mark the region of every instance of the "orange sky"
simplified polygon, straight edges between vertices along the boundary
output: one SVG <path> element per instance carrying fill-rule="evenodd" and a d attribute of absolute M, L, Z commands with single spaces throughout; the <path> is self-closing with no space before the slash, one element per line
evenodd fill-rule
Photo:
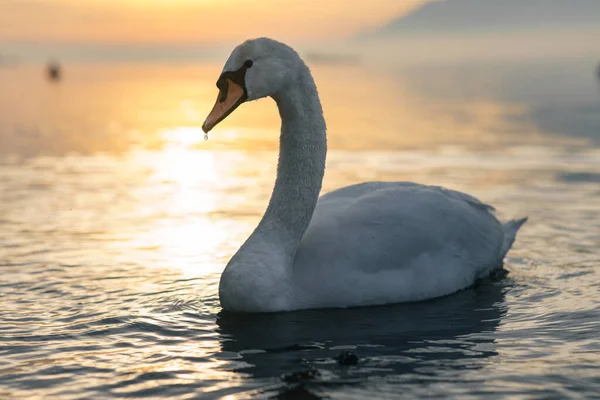
<path fill-rule="evenodd" d="M 236 40 L 258 36 L 270 36 L 283 39 L 308 40 L 319 38 L 341 38 L 387 21 L 409 10 L 426 0 L 0 0 L 0 42 L 40 42 L 130 44 L 209 43 Z"/>

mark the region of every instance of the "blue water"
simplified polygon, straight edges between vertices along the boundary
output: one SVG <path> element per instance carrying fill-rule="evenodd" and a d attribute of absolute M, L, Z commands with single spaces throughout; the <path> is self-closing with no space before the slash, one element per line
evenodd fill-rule
<path fill-rule="evenodd" d="M 57 84 L 47 83 L 36 65 L 0 69 L 0 232 L 0 398 L 223 398 L 445 398 L 449 397 L 592 398 L 600 393 L 600 226 L 600 103 L 592 68 L 551 66 L 543 70 L 522 67 L 488 68 L 477 74 L 459 69 L 425 70 L 314 66 L 329 123 L 330 147 L 324 190 L 370 179 L 411 180 L 464 190 L 496 206 L 500 219 L 530 216 L 507 259 L 504 270 L 460 293 L 423 303 L 345 310 L 323 310 L 261 315 L 240 315 L 221 312 L 217 295 L 220 271 L 261 217 L 272 185 L 276 161 L 277 115 L 271 102 L 246 105 L 205 142 L 198 127 L 214 99 L 214 78 L 219 66 L 97 66 L 75 65 L 65 69 L 65 80 Z M 336 358 L 348 350 L 358 357 L 356 365 L 341 365 Z"/>

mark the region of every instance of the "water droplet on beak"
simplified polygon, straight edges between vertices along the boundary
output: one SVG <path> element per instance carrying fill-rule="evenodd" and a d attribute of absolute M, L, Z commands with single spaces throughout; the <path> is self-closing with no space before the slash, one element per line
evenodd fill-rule
<path fill-rule="evenodd" d="M 204 133 L 204 140 L 207 141 L 208 139 L 208 133 Z"/>

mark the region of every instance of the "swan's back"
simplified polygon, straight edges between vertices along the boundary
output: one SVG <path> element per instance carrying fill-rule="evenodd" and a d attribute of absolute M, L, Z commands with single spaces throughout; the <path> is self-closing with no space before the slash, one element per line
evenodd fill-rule
<path fill-rule="evenodd" d="M 421 300 L 451 293 L 471 285 L 475 279 L 501 266 L 505 253 L 505 229 L 492 213 L 493 208 L 466 194 L 437 187 L 404 182 L 369 182 L 342 188 L 322 196 L 296 255 L 293 270 L 296 302 L 306 303 L 303 307 L 357 306 Z"/>

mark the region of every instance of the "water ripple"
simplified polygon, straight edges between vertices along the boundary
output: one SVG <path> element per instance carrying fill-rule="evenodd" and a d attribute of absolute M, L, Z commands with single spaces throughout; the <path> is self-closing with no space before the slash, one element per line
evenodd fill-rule
<path fill-rule="evenodd" d="M 569 154 L 549 154 L 547 159 L 508 155 L 481 158 L 458 155 L 403 153 L 332 153 L 326 186 L 342 185 L 362 178 L 360 165 L 380 178 L 404 178 L 399 172 L 419 161 L 413 180 L 449 185 L 473 193 L 498 206 L 500 217 L 527 215 L 531 217 L 506 261 L 506 271 L 454 295 L 423 303 L 349 310 L 324 310 L 265 315 L 238 315 L 220 311 L 217 286 L 223 266 L 252 229 L 263 209 L 270 185 L 254 185 L 243 199 L 235 196 L 249 176 L 262 176 L 275 166 L 265 163 L 263 154 L 223 155 L 244 166 L 243 172 L 222 171 L 224 178 L 211 181 L 211 194 L 184 173 L 164 179 L 147 172 L 160 157 L 135 156 L 103 160 L 103 169 L 84 157 L 64 170 L 47 170 L 34 164 L 5 166 L 3 181 L 15 191 L 4 199 L 2 222 L 5 236 L 0 243 L 2 304 L 0 317 L 0 398 L 53 397 L 64 399 L 119 397 L 215 398 L 231 395 L 238 398 L 369 398 L 424 397 L 428 398 L 505 396 L 524 397 L 590 397 L 600 392 L 599 368 L 600 288 L 597 185 L 591 174 L 600 174 L 599 158 L 584 158 L 585 168 L 574 162 Z M 359 357 L 357 365 L 343 366 L 337 359 L 347 350 Z M 56 194 L 76 196 L 78 200 L 56 201 Z M 125 171 L 115 184 L 111 170 Z M 41 170 L 46 183 L 34 181 Z"/>

